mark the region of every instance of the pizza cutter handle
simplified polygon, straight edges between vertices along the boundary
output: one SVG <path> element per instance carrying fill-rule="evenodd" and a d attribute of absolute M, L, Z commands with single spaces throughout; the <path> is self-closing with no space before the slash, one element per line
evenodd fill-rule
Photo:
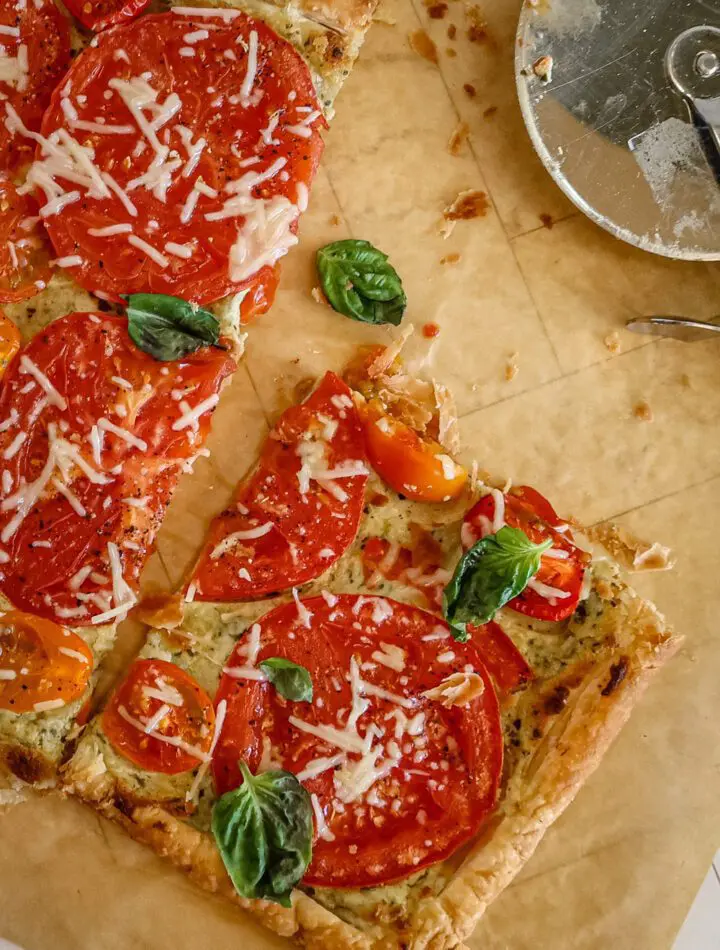
<path fill-rule="evenodd" d="M 690 109 L 693 119 L 704 133 L 703 137 L 714 153 L 710 157 L 717 175 L 720 170 L 720 93 L 720 29 L 705 24 L 687 29 L 677 36 L 669 46 L 665 58 L 665 67 L 670 82 L 685 101 Z"/>

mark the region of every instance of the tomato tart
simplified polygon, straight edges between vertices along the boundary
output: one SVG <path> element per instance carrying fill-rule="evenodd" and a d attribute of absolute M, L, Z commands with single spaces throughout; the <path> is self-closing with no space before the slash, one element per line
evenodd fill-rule
<path fill-rule="evenodd" d="M 362 360 L 342 378 L 327 372 L 304 402 L 282 414 L 228 508 L 218 514 L 182 591 L 144 606 L 150 630 L 138 657 L 99 715 L 90 722 L 63 774 L 66 787 L 186 871 L 203 887 L 223 894 L 258 916 L 270 928 L 314 948 L 454 948 L 468 937 L 481 914 L 526 862 L 550 823 L 564 810 L 601 757 L 655 670 L 679 644 L 657 611 L 625 585 L 619 565 L 530 486 L 490 485 L 454 459 L 458 431 L 447 391 L 399 372 L 391 354 Z"/>

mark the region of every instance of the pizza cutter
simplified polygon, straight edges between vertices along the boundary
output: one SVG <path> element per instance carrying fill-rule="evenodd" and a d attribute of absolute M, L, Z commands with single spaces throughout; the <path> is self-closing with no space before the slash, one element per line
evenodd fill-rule
<path fill-rule="evenodd" d="M 526 0 L 520 19 L 516 50 L 516 70 L 520 104 L 531 139 L 546 168 L 567 196 L 594 221 L 630 244 L 665 256 L 695 260 L 720 260 L 720 0 Z"/>

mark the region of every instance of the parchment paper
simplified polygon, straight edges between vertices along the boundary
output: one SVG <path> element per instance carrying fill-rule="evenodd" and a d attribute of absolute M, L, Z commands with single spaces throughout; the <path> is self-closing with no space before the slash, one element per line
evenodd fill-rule
<path fill-rule="evenodd" d="M 622 245 L 578 215 L 546 176 L 526 139 L 515 98 L 511 59 L 519 0 L 484 0 L 485 34 L 469 43 L 465 7 L 451 0 L 445 18 L 431 19 L 420 2 L 390 0 L 382 10 L 396 25 L 376 24 L 339 104 L 298 248 L 287 259 L 277 305 L 250 331 L 248 356 L 215 417 L 210 460 L 202 460 L 176 496 L 144 583 L 173 586 L 192 559 L 210 517 L 223 508 L 234 483 L 250 463 L 270 419 L 292 400 L 295 384 L 330 367 L 340 367 L 357 343 L 390 336 L 339 317 L 312 299 L 314 250 L 323 243 L 350 235 L 371 240 L 387 252 L 403 277 L 410 303 L 408 321 L 438 323 L 441 333 L 432 344 L 418 332 L 409 355 L 457 392 L 466 451 L 486 469 L 534 484 L 552 497 L 562 512 L 590 522 L 613 516 L 639 534 L 672 545 L 679 561 L 673 573 L 639 576 L 637 583 L 687 636 L 687 645 L 655 683 L 600 769 L 550 833 L 525 871 L 489 912 L 468 945 L 474 950 L 597 950 L 663 950 L 669 948 L 720 841 L 720 650 L 717 639 L 718 538 L 720 534 L 720 348 L 714 343 L 687 345 L 636 338 L 621 329 L 634 313 L 677 312 L 706 317 L 717 310 L 718 272 L 716 266 L 663 261 Z M 287 944 L 266 934 L 235 910 L 201 893 L 117 830 L 75 802 L 34 798 L 0 816 L 0 934 L 32 950 L 124 950 L 128 948 L 281 948 Z M 459 223 L 447 241 L 436 230 L 443 206 L 468 187 L 488 191 L 492 204 L 487 217 Z M 407 44 L 408 33 L 426 28 L 438 46 L 439 67 L 418 56 Z M 470 145 L 452 157 L 445 145 L 460 119 L 470 124 Z M 639 421 L 632 410 L 641 398 L 651 407 L 654 422 Z M 122 632 L 126 658 L 137 643 L 138 628 Z M 611 353 L 602 341 L 616 330 L 621 352 Z M 505 380 L 508 360 L 520 368 L 513 380 Z M 439 263 L 449 254 L 460 254 L 457 263 Z"/>

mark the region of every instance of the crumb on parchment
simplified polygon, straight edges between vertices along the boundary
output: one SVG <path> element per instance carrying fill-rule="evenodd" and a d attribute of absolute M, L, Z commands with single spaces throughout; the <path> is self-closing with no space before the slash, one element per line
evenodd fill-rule
<path fill-rule="evenodd" d="M 647 422 L 652 422 L 654 418 L 652 410 L 649 404 L 646 400 L 642 399 L 637 402 L 633 408 L 633 416 L 640 421 Z"/>
<path fill-rule="evenodd" d="M 455 24 L 452 23 L 448 25 L 447 32 L 448 39 L 455 40 L 457 33 L 457 28 Z"/>
<path fill-rule="evenodd" d="M 460 121 L 452 133 L 448 142 L 447 148 L 449 153 L 454 156 L 458 156 L 462 150 L 465 143 L 469 136 L 469 125 L 465 122 Z"/>
<path fill-rule="evenodd" d="M 477 93 L 475 86 L 469 83 L 463 83 L 463 89 L 466 94 L 469 98 L 474 98 Z"/>
<path fill-rule="evenodd" d="M 434 42 L 429 36 L 425 30 L 419 29 L 409 34 L 408 41 L 411 48 L 416 53 L 435 65 L 439 63 L 437 48 Z"/>
<path fill-rule="evenodd" d="M 444 209 L 443 216 L 448 221 L 466 220 L 485 216 L 489 209 L 489 202 L 487 194 L 483 191 L 475 189 L 462 190 L 450 205 Z"/>
<path fill-rule="evenodd" d="M 439 0 L 439 2 L 435 2 L 427 5 L 427 10 L 428 14 L 431 19 L 443 19 L 446 15 L 448 11 L 448 4 L 443 0 Z"/>
<path fill-rule="evenodd" d="M 518 364 L 519 353 L 516 351 L 511 353 L 506 363 L 505 370 L 505 380 L 509 382 L 516 376 L 519 371 L 519 362 Z"/>
<path fill-rule="evenodd" d="M 329 303 L 322 290 L 319 286 L 314 286 L 311 291 L 311 297 L 319 304 L 329 306 Z"/>
<path fill-rule="evenodd" d="M 612 353 L 619 353 L 621 346 L 620 336 L 617 330 L 614 330 L 605 336 L 604 341 L 603 341 L 606 348 Z"/>
<path fill-rule="evenodd" d="M 334 227 L 340 226 L 342 222 L 341 216 L 334 212 L 329 218 L 329 224 Z"/>
<path fill-rule="evenodd" d="M 440 265 L 453 264 L 458 263 L 461 257 L 460 253 L 454 252 L 444 256 L 440 260 Z"/>

